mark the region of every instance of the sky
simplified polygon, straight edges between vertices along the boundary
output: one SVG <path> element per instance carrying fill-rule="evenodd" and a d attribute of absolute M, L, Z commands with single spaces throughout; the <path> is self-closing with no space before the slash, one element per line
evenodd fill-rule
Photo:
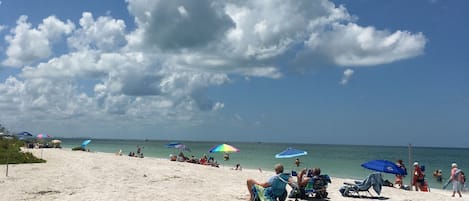
<path fill-rule="evenodd" d="M 469 15 L 469 1 L 457 0 L 376 1 L 372 0 L 219 1 L 81 0 L 0 0 L 0 123 L 14 132 L 27 131 L 35 134 L 46 133 L 52 136 L 137 139 L 284 142 L 316 144 L 357 144 L 406 146 L 469 147 Z"/>

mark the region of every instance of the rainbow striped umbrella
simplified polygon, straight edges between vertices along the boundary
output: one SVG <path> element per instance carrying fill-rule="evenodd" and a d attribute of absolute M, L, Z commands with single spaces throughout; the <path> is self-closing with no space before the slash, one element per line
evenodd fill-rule
<path fill-rule="evenodd" d="M 51 136 L 47 134 L 41 134 L 43 133 L 39 134 L 38 133 L 37 138 L 41 139 L 44 138 L 50 138 Z"/>
<path fill-rule="evenodd" d="M 227 144 L 219 144 L 221 145 L 217 145 L 213 147 L 209 150 L 210 153 L 219 152 L 223 152 L 227 153 L 232 152 L 237 152 L 241 151 L 237 148 L 231 145 Z"/>

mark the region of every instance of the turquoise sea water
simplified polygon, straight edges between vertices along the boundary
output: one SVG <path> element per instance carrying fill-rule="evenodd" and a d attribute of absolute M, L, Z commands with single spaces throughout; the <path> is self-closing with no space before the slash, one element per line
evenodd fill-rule
<path fill-rule="evenodd" d="M 408 160 L 409 155 L 408 147 L 372 146 L 342 145 L 295 144 L 261 143 L 234 142 L 230 143 L 240 149 L 240 152 L 230 154 L 230 160 L 223 162 L 223 153 L 207 153 L 211 147 L 225 142 L 200 142 L 188 141 L 190 142 L 179 141 L 190 148 L 192 152 L 186 152 L 187 157 L 193 155 L 198 158 L 205 154 L 215 157 L 218 162 L 222 164 L 222 168 L 230 168 L 235 166 L 239 162 L 243 168 L 260 169 L 271 171 L 276 163 L 283 163 L 287 170 L 298 170 L 303 168 L 320 167 L 323 172 L 335 177 L 358 179 L 362 179 L 372 171 L 365 169 L 360 166 L 363 162 L 376 159 L 383 159 L 394 161 L 401 158 L 405 163 L 409 173 L 411 170 Z M 451 163 L 456 162 L 463 171 L 469 171 L 469 149 L 459 148 L 444 148 L 412 147 L 412 156 L 413 160 L 418 162 L 426 167 L 426 178 L 431 188 L 441 188 L 443 184 L 438 182 L 433 178 L 432 173 L 435 169 L 441 169 L 443 172 L 443 179 L 449 178 L 450 167 Z M 100 152 L 115 153 L 122 149 L 124 156 L 131 152 L 136 152 L 138 146 L 143 147 L 142 151 L 146 157 L 168 158 L 169 154 L 177 154 L 179 151 L 173 148 L 167 148 L 166 144 L 170 143 L 169 141 L 145 140 L 124 140 L 92 139 L 92 142 L 87 146 L 90 150 Z M 298 169 L 294 164 L 295 158 L 285 159 L 277 159 L 273 156 L 289 147 L 306 150 L 309 155 L 297 157 L 303 162 Z M 83 139 L 62 139 L 62 144 L 63 148 L 70 148 L 78 146 L 83 142 Z M 384 174 L 385 178 L 394 181 L 394 175 L 388 174 Z M 405 184 L 410 184 L 410 176 L 405 177 Z"/>

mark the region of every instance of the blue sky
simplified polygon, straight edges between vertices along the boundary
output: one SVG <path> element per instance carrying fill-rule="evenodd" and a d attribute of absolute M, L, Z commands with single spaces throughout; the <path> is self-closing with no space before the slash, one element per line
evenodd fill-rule
<path fill-rule="evenodd" d="M 469 14 L 463 10 L 469 3 L 462 0 L 447 1 L 433 0 L 405 1 L 339 0 L 335 1 L 213 1 L 148 1 L 139 0 L 117 1 L 34 1 L 0 0 L 0 122 L 11 130 L 50 134 L 54 136 L 73 137 L 191 140 L 294 142 L 303 143 L 341 144 L 403 145 L 410 143 L 420 146 L 469 147 L 469 46 L 467 21 Z"/>

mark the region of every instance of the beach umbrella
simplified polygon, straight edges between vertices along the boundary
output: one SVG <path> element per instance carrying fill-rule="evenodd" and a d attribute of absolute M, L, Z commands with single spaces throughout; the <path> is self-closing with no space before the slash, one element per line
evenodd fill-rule
<path fill-rule="evenodd" d="M 91 141 L 92 140 L 86 140 L 82 142 L 81 146 L 84 147 L 88 145 Z"/>
<path fill-rule="evenodd" d="M 178 145 L 173 145 L 175 146 L 173 147 L 179 149 L 182 153 L 182 151 L 186 151 L 191 152 L 191 149 L 185 145 L 183 144 L 176 144 Z"/>
<path fill-rule="evenodd" d="M 395 174 L 401 175 L 405 175 L 407 174 L 405 170 L 399 167 L 394 163 L 390 161 L 386 160 L 371 160 L 360 165 L 363 167 L 372 170 L 380 172 Z"/>
<path fill-rule="evenodd" d="M 237 148 L 231 145 L 227 144 L 220 144 L 215 146 L 210 149 L 209 150 L 210 153 L 219 152 L 223 152 L 228 153 L 233 152 L 237 152 L 241 151 Z"/>
<path fill-rule="evenodd" d="M 38 133 L 37 138 L 41 139 L 46 138 L 52 137 L 51 136 L 47 134 L 41 134 L 43 133 L 39 134 Z"/>
<path fill-rule="evenodd" d="M 302 150 L 296 149 L 290 147 L 285 150 L 275 155 L 275 158 L 289 158 L 296 157 L 300 156 L 307 155 L 307 152 Z"/>
<path fill-rule="evenodd" d="M 34 136 L 30 133 L 25 131 L 23 132 L 17 133 L 16 135 L 20 137 L 30 137 Z"/>
<path fill-rule="evenodd" d="M 16 135 L 19 139 L 23 139 L 32 138 L 33 136 L 31 133 L 27 132 L 19 132 L 21 133 L 17 133 Z"/>
<path fill-rule="evenodd" d="M 167 149 L 168 148 L 175 148 L 176 145 L 180 145 L 182 143 L 176 142 L 172 142 L 168 144 L 166 144 Z"/>
<path fill-rule="evenodd" d="M 51 141 L 51 142 L 55 144 L 59 144 L 63 141 L 56 139 L 55 139 Z"/>

